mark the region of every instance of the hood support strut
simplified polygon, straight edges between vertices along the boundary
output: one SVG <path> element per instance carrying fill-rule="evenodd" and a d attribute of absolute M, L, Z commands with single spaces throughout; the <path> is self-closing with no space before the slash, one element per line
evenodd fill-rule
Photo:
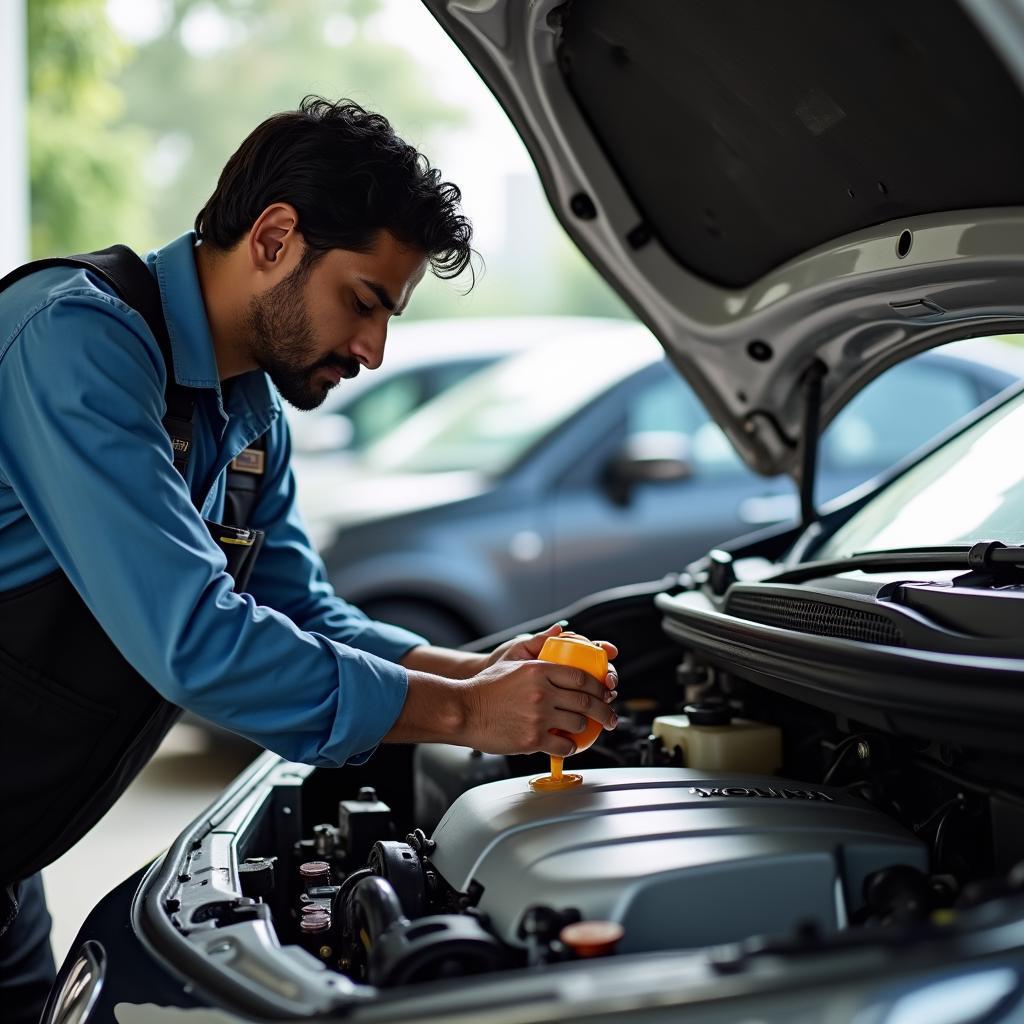
<path fill-rule="evenodd" d="M 817 512 L 814 501 L 814 494 L 820 438 L 819 434 L 822 391 L 822 381 L 827 371 L 825 364 L 819 360 L 815 360 L 804 373 L 803 382 L 805 398 L 803 424 L 800 441 L 801 447 L 801 466 L 799 479 L 801 519 L 802 526 L 807 527 L 817 519 Z"/>

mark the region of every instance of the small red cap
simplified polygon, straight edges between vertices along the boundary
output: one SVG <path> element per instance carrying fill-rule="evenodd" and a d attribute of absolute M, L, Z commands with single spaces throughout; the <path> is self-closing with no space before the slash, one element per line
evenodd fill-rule
<path fill-rule="evenodd" d="M 562 929 L 559 936 L 561 942 L 582 958 L 607 955 L 613 952 L 616 945 L 624 936 L 624 929 L 620 924 L 610 921 L 581 921 L 567 926 Z"/>
<path fill-rule="evenodd" d="M 314 933 L 329 930 L 331 922 L 330 917 L 325 911 L 318 914 L 307 914 L 302 916 L 299 923 L 301 931 Z"/>

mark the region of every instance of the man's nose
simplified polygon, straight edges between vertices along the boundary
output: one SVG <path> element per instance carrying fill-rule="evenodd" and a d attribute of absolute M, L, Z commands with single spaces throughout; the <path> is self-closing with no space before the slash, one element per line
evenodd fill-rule
<path fill-rule="evenodd" d="M 350 346 L 350 351 L 353 357 L 357 359 L 364 368 L 372 370 L 377 369 L 382 363 L 387 334 L 387 321 L 369 324 L 359 333 Z"/>

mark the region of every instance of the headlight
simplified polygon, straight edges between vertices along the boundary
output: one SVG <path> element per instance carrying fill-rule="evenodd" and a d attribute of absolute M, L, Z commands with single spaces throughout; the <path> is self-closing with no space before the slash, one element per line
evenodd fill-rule
<path fill-rule="evenodd" d="M 51 996 L 41 1024 L 86 1024 L 101 989 L 105 972 L 105 954 L 103 948 L 98 942 L 90 940 L 83 944 L 70 968 Z"/>

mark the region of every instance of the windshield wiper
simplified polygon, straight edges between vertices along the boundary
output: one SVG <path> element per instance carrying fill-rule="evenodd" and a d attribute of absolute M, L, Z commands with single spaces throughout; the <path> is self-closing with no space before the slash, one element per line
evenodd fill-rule
<path fill-rule="evenodd" d="M 999 541 L 989 540 L 969 545 L 909 548 L 856 553 L 846 558 L 807 562 L 764 579 L 764 583 L 795 583 L 815 578 L 858 570 L 867 573 L 898 570 L 915 571 L 934 571 L 954 569 L 968 569 L 977 579 L 969 582 L 982 582 L 982 578 L 1007 575 L 1020 576 L 1024 571 L 1024 546 L 1005 544 Z"/>

